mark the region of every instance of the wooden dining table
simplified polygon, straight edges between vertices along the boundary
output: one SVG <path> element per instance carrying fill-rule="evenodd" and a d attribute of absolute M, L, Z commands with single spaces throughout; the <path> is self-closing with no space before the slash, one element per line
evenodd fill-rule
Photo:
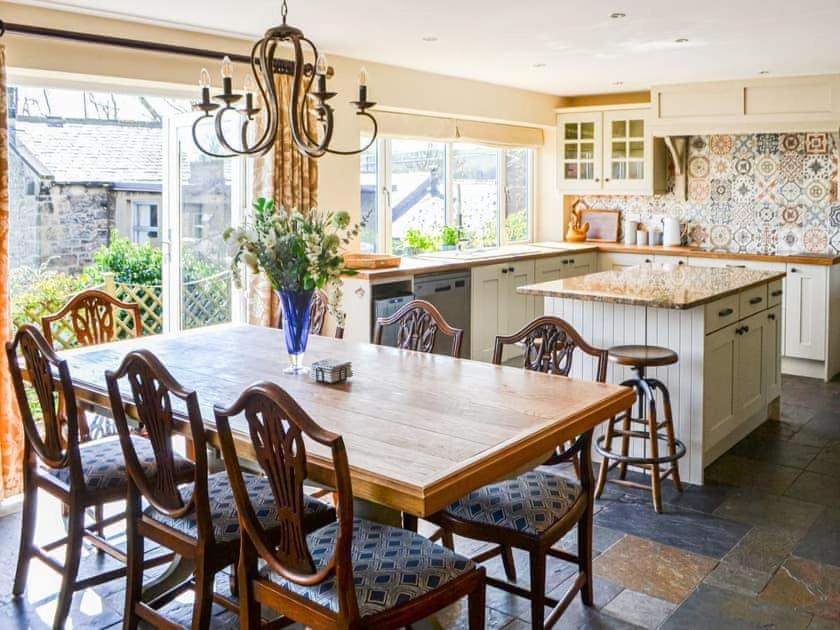
<path fill-rule="evenodd" d="M 353 376 L 341 385 L 316 384 L 308 374 L 285 374 L 288 362 L 282 330 L 244 325 L 228 324 L 175 333 L 144 337 L 64 352 L 79 400 L 108 408 L 104 371 L 116 369 L 127 352 L 142 347 L 154 353 L 182 385 L 197 392 L 210 445 L 218 446 L 213 409 L 214 404 L 230 405 L 247 386 L 263 380 L 280 384 L 322 427 L 344 436 L 354 497 L 405 514 L 424 518 L 471 491 L 520 470 L 561 444 L 631 406 L 635 394 L 628 388 L 537 373 L 516 368 L 316 336 L 310 336 L 306 362 L 327 359 L 352 362 Z M 311 441 L 306 442 L 310 480 L 329 486 L 335 483 L 328 451 Z M 253 448 L 243 419 L 233 419 L 231 425 L 240 458 L 254 460 Z M 185 412 L 174 407 L 180 431 L 189 432 Z M 125 384 L 125 400 L 130 401 L 130 392 Z"/>

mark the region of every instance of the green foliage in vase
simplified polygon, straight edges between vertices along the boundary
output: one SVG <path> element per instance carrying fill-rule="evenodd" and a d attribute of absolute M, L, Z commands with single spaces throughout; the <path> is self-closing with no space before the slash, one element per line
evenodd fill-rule
<path fill-rule="evenodd" d="M 435 251 L 438 247 L 434 236 L 427 234 L 416 228 L 410 228 L 405 233 L 404 240 L 405 246 L 414 252 Z"/>
<path fill-rule="evenodd" d="M 441 243 L 445 246 L 457 246 L 459 239 L 459 231 L 456 227 L 448 225 L 443 225 L 441 232 Z"/>
<path fill-rule="evenodd" d="M 317 208 L 304 213 L 296 209 L 287 210 L 270 199 L 259 198 L 254 203 L 252 216 L 240 227 L 226 230 L 224 237 L 231 247 L 233 259 L 231 268 L 237 287 L 242 285 L 241 264 L 245 264 L 252 273 L 264 273 L 275 290 L 296 291 L 322 289 L 328 292 L 330 311 L 343 326 L 344 314 L 340 308 L 342 275 L 354 275 L 355 271 L 346 268 L 341 252 L 359 233 L 359 225 L 352 225 L 348 212 L 331 213 Z"/>

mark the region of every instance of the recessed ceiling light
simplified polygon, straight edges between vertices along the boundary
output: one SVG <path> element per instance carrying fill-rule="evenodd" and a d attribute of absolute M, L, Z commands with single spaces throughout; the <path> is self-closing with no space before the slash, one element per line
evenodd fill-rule
<path fill-rule="evenodd" d="M 535 63 L 534 65 L 533 63 L 533 68 L 540 69 L 547 67 L 545 63 Z"/>
<path fill-rule="evenodd" d="M 688 38 L 681 37 L 681 38 L 674 39 L 675 43 L 681 44 L 686 43 L 689 41 Z"/>
<path fill-rule="evenodd" d="M 437 42 L 439 37 L 435 36 L 425 36 L 421 39 L 425 42 L 431 43 L 433 42 Z"/>
<path fill-rule="evenodd" d="M 626 17 L 626 14 L 622 12 L 613 12 L 608 16 L 612 19 L 622 19 Z"/>
<path fill-rule="evenodd" d="M 762 75 L 768 75 L 769 73 L 769 71 L 767 70 L 762 70 L 757 74 Z"/>

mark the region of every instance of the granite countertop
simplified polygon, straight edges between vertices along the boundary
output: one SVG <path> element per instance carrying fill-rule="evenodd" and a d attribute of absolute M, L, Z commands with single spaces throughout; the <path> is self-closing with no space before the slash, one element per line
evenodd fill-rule
<path fill-rule="evenodd" d="M 740 268 L 718 268 L 681 266 L 665 267 L 645 264 L 639 266 L 530 285 L 523 286 L 518 289 L 519 293 L 549 297 L 568 298 L 672 309 L 690 309 L 751 287 L 770 282 L 784 277 L 785 273 L 749 270 Z"/>

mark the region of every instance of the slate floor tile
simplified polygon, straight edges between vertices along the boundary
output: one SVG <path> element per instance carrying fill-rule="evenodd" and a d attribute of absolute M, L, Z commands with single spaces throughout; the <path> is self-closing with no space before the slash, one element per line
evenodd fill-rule
<path fill-rule="evenodd" d="M 741 490 L 730 496 L 714 513 L 720 517 L 755 526 L 776 527 L 782 527 L 797 530 L 806 531 L 825 508 L 819 505 L 787 497 L 771 495 L 749 490 Z"/>
<path fill-rule="evenodd" d="M 840 440 L 840 412 L 832 410 L 823 409 L 814 415 L 805 426 L 804 428 L 814 433 L 821 435 L 827 440 Z M 837 409 L 838 405 L 834 405 L 834 409 Z"/>
<path fill-rule="evenodd" d="M 754 489 L 773 494 L 783 494 L 801 473 L 800 469 L 746 458 L 730 454 L 725 454 L 714 462 L 706 469 L 704 478 L 707 482 Z"/>
<path fill-rule="evenodd" d="M 656 513 L 651 505 L 616 501 L 608 505 L 595 516 L 595 522 L 600 526 L 620 531 L 692 552 L 720 559 L 734 547 L 749 530 L 749 526 L 715 516 L 697 512 L 671 505 L 663 506 L 663 513 Z"/>
<path fill-rule="evenodd" d="M 626 588 L 604 608 L 604 612 L 618 618 L 652 630 L 658 627 L 676 608 L 675 604 L 641 593 L 636 592 Z"/>
<path fill-rule="evenodd" d="M 716 559 L 687 552 L 670 546 L 631 536 L 627 536 L 596 559 L 594 565 L 596 574 L 630 589 L 677 604 L 687 597 L 701 581 L 717 564 Z"/>
<path fill-rule="evenodd" d="M 803 469 L 810 464 L 821 450 L 819 446 L 786 443 L 775 439 L 762 438 L 749 435 L 731 449 L 728 454 L 787 467 Z"/>
<path fill-rule="evenodd" d="M 804 530 L 796 528 L 757 526 L 751 529 L 738 544 L 723 558 L 727 563 L 751 569 L 761 573 L 772 575 L 775 571 L 793 551 L 795 547 L 804 535 Z"/>
<path fill-rule="evenodd" d="M 824 564 L 801 558 L 791 557 L 786 561 L 761 594 L 761 599 L 790 607 L 795 607 L 840 624 L 840 567 Z"/>
<path fill-rule="evenodd" d="M 713 571 L 706 576 L 704 583 L 723 589 L 749 596 L 756 596 L 762 591 L 772 577 L 772 572 L 765 572 L 723 560 Z"/>
<path fill-rule="evenodd" d="M 811 619 L 811 614 L 768 602 L 761 599 L 748 597 L 704 584 L 699 587 L 669 618 L 662 626 L 662 630 L 695 630 L 701 628 L 719 628 L 729 630 L 752 630 L 757 628 L 787 630 L 806 629 Z"/>
<path fill-rule="evenodd" d="M 828 475 L 840 476 L 840 441 L 836 441 L 824 447 L 810 463 L 806 470 L 818 473 Z"/>
<path fill-rule="evenodd" d="M 781 420 L 787 422 L 798 425 L 804 425 L 811 419 L 816 412 L 813 408 L 798 404 L 786 401 L 787 396 L 782 398 L 781 407 Z"/>
<path fill-rule="evenodd" d="M 600 554 L 617 542 L 624 536 L 623 532 L 594 524 L 593 529 L 593 554 Z M 574 528 L 555 545 L 556 548 L 565 550 L 573 553 L 577 553 L 577 528 Z"/>
<path fill-rule="evenodd" d="M 678 506 L 697 511 L 711 513 L 727 498 L 732 491 L 731 487 L 709 484 L 703 485 L 683 484 L 683 492 L 678 491 L 670 480 L 662 482 L 661 491 L 663 504 Z M 652 507 L 652 499 L 650 490 L 623 486 L 613 483 L 606 483 L 601 499 L 597 502 L 605 505 L 614 501 L 635 502 L 647 504 Z M 627 475 L 628 480 L 648 485 L 650 481 L 650 477 L 639 472 L 629 471 Z M 609 478 L 617 478 L 617 471 L 612 471 Z"/>
<path fill-rule="evenodd" d="M 801 425 L 783 420 L 767 420 L 753 431 L 752 435 L 758 438 L 764 438 L 780 440 L 790 440 L 802 427 Z"/>
<path fill-rule="evenodd" d="M 816 520 L 792 552 L 797 556 L 840 567 L 840 510 L 834 510 L 826 509 Z"/>
<path fill-rule="evenodd" d="M 840 508 L 840 481 L 835 475 L 824 475 L 808 471 L 804 471 L 785 492 L 786 496 L 795 497 L 801 500 L 816 503 L 833 508 Z"/>

